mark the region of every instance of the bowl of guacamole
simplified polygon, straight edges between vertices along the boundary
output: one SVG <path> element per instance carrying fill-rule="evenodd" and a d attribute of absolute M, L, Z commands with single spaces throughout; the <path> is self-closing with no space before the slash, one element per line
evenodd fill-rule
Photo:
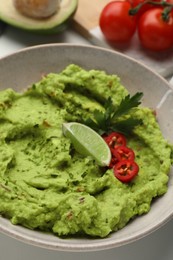
<path fill-rule="evenodd" d="M 33 245 L 55 250 L 70 251 L 88 251 L 101 250 L 121 246 L 141 238 L 156 230 L 172 218 L 173 210 L 172 169 L 173 119 L 173 93 L 167 81 L 157 74 L 138 62 L 120 53 L 102 48 L 82 45 L 62 44 L 50 44 L 27 48 L 4 58 L 0 60 L 0 175 L 0 231 L 12 237 Z M 116 177 L 112 168 L 98 165 L 92 156 L 83 155 L 76 151 L 70 139 L 63 135 L 62 126 L 65 122 L 94 122 L 94 115 L 101 128 L 103 123 L 98 115 L 105 115 L 104 119 L 108 120 L 108 112 L 117 110 L 120 115 L 119 123 L 125 122 L 127 146 L 135 153 L 135 160 L 139 168 L 138 174 L 130 182 L 124 182 Z M 131 105 L 127 101 L 122 110 L 122 100 L 128 101 L 129 96 L 134 97 L 136 93 L 144 93 L 140 105 L 129 110 L 127 114 L 121 117 L 123 111 Z M 105 120 L 104 127 L 110 124 Z"/>

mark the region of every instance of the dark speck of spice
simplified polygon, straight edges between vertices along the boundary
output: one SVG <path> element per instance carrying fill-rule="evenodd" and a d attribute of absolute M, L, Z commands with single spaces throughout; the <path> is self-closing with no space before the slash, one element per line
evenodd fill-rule
<path fill-rule="evenodd" d="M 51 126 L 47 120 L 43 120 L 43 126 L 48 127 L 50 127 Z"/>
<path fill-rule="evenodd" d="M 82 203 L 84 203 L 85 199 L 84 197 L 81 197 L 79 200 L 80 205 Z"/>
<path fill-rule="evenodd" d="M 68 212 L 67 216 L 68 220 L 71 220 L 73 218 L 73 214 L 71 210 L 70 212 Z"/>

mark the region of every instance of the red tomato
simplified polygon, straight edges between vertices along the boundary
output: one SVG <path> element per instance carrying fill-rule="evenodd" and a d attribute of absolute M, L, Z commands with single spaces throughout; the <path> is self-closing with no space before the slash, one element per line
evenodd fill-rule
<path fill-rule="evenodd" d="M 123 160 L 119 162 L 113 167 L 114 172 L 114 176 L 121 181 L 126 183 L 131 181 L 138 173 L 139 169 L 138 165 L 133 161 L 129 160 Z"/>
<path fill-rule="evenodd" d="M 106 39 L 113 42 L 126 42 L 130 40 L 134 34 L 136 30 L 136 17 L 134 16 L 129 15 L 129 11 L 131 7 L 131 6 L 130 2 L 126 1 L 113 1 L 109 3 L 103 8 L 103 9 L 101 13 L 99 22 L 100 28 Z"/>
<path fill-rule="evenodd" d="M 112 133 L 105 137 L 103 137 L 105 141 L 108 145 L 111 150 L 117 147 L 117 146 L 121 146 L 121 145 L 125 146 L 126 144 L 126 139 L 124 135 L 117 132 L 112 132 Z"/>
<path fill-rule="evenodd" d="M 138 24 L 138 34 L 142 45 L 147 48 L 154 51 L 160 51 L 165 50 L 173 46 L 173 12 L 170 13 L 170 17 L 169 21 L 164 21 L 162 17 L 162 14 L 163 8 L 157 7 L 156 8 L 146 11 L 140 18 Z"/>

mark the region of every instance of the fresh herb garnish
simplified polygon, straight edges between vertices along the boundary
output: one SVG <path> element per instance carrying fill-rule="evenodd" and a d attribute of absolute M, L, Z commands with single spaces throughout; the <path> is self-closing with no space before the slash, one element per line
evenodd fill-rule
<path fill-rule="evenodd" d="M 105 109 L 104 113 L 103 111 L 95 110 L 93 114 L 93 118 L 88 118 L 82 122 L 86 125 L 87 125 L 93 129 L 101 135 L 105 133 L 109 133 L 113 131 L 119 132 L 125 134 L 125 135 L 129 135 L 134 128 L 136 126 L 142 123 L 140 119 L 133 118 L 129 113 L 129 112 L 132 108 L 136 107 L 141 104 L 141 99 L 144 93 L 138 92 L 136 94 L 132 96 L 128 95 L 121 101 L 120 105 L 116 107 L 113 103 L 111 98 L 109 97 L 104 105 Z M 124 116 L 129 115 L 126 117 Z"/>

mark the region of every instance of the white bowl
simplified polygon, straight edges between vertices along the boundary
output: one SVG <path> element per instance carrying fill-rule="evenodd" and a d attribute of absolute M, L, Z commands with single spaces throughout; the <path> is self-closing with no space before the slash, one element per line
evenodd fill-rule
<path fill-rule="evenodd" d="M 169 141 L 173 143 L 173 92 L 166 80 L 161 77 L 136 61 L 129 58 L 119 53 L 101 48 L 81 45 L 61 44 L 51 44 L 28 48 L 6 57 L 0 60 L 0 89 L 11 87 L 19 91 L 31 84 L 40 80 L 40 75 L 44 73 L 55 72 L 59 72 L 71 63 L 77 64 L 87 69 L 96 69 L 105 70 L 107 73 L 116 74 L 120 77 L 124 86 L 132 93 L 139 91 L 144 93 L 143 104 L 156 109 L 160 125 L 164 135 Z M 157 229 L 171 219 L 173 212 L 173 172 L 171 169 L 168 191 L 165 195 L 159 198 L 153 202 L 150 212 L 147 214 L 136 218 L 132 221 L 124 228 L 112 234 L 108 237 L 103 239 L 74 238 L 68 239 L 64 239 L 48 234 L 27 229 L 20 226 L 13 225 L 6 219 L 0 216 L 0 231 L 12 237 L 33 245 L 55 250 L 70 251 L 93 251 L 106 249 L 121 246 L 141 238 L 149 234 Z"/>

